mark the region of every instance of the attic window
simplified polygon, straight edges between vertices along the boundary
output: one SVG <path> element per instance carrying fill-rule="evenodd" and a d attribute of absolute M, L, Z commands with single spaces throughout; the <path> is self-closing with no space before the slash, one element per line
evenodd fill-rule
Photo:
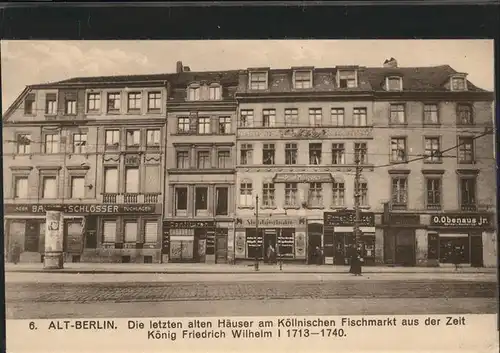
<path fill-rule="evenodd" d="M 338 71 L 338 84 L 339 88 L 353 88 L 357 87 L 357 72 L 354 70 L 340 70 L 342 71 Z"/>
<path fill-rule="evenodd" d="M 454 91 L 463 91 L 467 89 L 466 81 L 465 77 L 452 77 L 451 80 L 451 90 Z"/>
<path fill-rule="evenodd" d="M 34 113 L 35 94 L 33 94 L 31 93 L 26 96 L 24 103 L 24 114 L 27 115 L 33 115 Z"/>
<path fill-rule="evenodd" d="M 222 89 L 221 91 L 221 86 L 217 84 L 214 84 L 209 87 L 209 99 L 212 100 L 220 100 L 222 97 L 222 93 L 221 95 Z"/>
<path fill-rule="evenodd" d="M 267 89 L 268 85 L 267 79 L 268 77 L 267 72 L 263 71 L 256 71 L 254 72 L 250 72 L 250 89 L 253 90 L 263 90 Z"/>
<path fill-rule="evenodd" d="M 300 71 L 295 71 L 294 74 L 294 88 L 299 89 L 307 89 L 312 87 L 312 71 L 308 70 L 302 70 Z"/>
<path fill-rule="evenodd" d="M 188 88 L 188 100 L 192 101 L 196 101 L 200 100 L 200 87 L 198 86 L 192 86 Z"/>
<path fill-rule="evenodd" d="M 391 77 L 386 77 L 386 90 L 389 91 L 402 91 L 403 87 L 403 85 L 402 78 L 397 76 L 393 76 Z"/>

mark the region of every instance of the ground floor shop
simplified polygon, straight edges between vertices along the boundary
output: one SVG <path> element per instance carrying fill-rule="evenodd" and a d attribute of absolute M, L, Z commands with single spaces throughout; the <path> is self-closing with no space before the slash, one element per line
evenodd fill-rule
<path fill-rule="evenodd" d="M 229 220 L 220 221 L 210 220 L 167 220 L 163 222 L 163 237 L 162 256 L 164 262 L 185 262 L 208 263 L 229 263 L 233 261 L 233 239 L 234 229 L 233 222 Z"/>
<path fill-rule="evenodd" d="M 68 204 L 63 206 L 63 228 L 62 237 L 64 262 L 117 262 L 152 263 L 161 261 L 161 239 L 160 235 L 161 223 L 161 205 L 140 205 Z M 20 205 L 5 205 L 5 252 L 8 261 L 12 262 L 16 259 L 20 262 L 43 262 L 45 251 L 45 240 L 46 226 L 45 213 L 48 205 L 40 204 L 32 204 Z"/>

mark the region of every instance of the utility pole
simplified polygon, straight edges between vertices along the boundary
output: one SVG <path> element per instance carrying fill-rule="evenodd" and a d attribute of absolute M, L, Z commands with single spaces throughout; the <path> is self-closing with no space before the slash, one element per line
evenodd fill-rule
<path fill-rule="evenodd" d="M 259 223 L 258 213 L 259 211 L 259 198 L 257 194 L 256 196 L 256 208 L 255 206 L 256 212 L 255 214 L 256 218 L 256 229 L 255 227 L 256 233 L 256 238 L 255 236 L 256 246 L 258 243 Z M 259 271 L 259 265 L 258 252 L 256 252 L 255 258 L 255 262 L 254 267 L 255 271 Z M 264 239 L 262 239 L 262 247 L 264 247 Z M 265 251 L 265 249 L 262 250 Z"/>
<path fill-rule="evenodd" d="M 356 250 L 361 241 L 360 236 L 360 218 L 361 214 L 360 205 L 360 196 L 361 198 L 360 189 L 360 181 L 362 168 L 361 168 L 359 156 L 356 156 L 355 162 L 356 166 L 355 175 L 355 191 L 354 195 L 355 199 L 355 215 L 354 228 L 355 246 L 355 250 Z"/>

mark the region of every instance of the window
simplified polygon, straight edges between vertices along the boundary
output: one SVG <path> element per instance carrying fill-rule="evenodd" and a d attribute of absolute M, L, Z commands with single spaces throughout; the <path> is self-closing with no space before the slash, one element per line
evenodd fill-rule
<path fill-rule="evenodd" d="M 75 115 L 76 113 L 76 100 L 71 100 L 67 99 L 65 103 L 65 113 L 68 115 Z"/>
<path fill-rule="evenodd" d="M 52 93 L 47 93 L 46 97 L 45 112 L 48 115 L 55 115 L 57 112 L 57 101 L 56 94 Z"/>
<path fill-rule="evenodd" d="M 200 169 L 205 169 L 210 168 L 210 152 L 208 151 L 198 151 L 197 156 L 197 168 Z"/>
<path fill-rule="evenodd" d="M 87 141 L 87 134 L 85 133 L 74 133 L 73 136 L 73 153 L 80 154 L 86 153 Z"/>
<path fill-rule="evenodd" d="M 397 137 L 399 138 L 391 138 L 391 162 L 406 162 L 407 160 L 406 145 L 406 138 L 402 137 Z"/>
<path fill-rule="evenodd" d="M 24 114 L 27 115 L 32 115 L 34 114 L 35 96 L 34 94 L 28 94 L 25 99 L 24 102 Z"/>
<path fill-rule="evenodd" d="M 355 196 L 356 198 L 356 194 L 359 198 L 359 204 L 362 205 L 368 205 L 368 194 L 367 183 L 363 181 L 360 181 L 357 187 L 355 187 Z"/>
<path fill-rule="evenodd" d="M 231 128 L 231 117 L 219 117 L 219 124 L 218 122 L 219 131 L 218 129 L 219 134 L 230 134 L 232 133 Z"/>
<path fill-rule="evenodd" d="M 87 110 L 90 111 L 99 111 L 101 107 L 100 106 L 100 93 L 89 93 L 87 96 Z"/>
<path fill-rule="evenodd" d="M 345 201 L 345 185 L 343 181 L 339 181 L 335 180 L 332 186 L 333 192 L 333 206 L 343 206 Z"/>
<path fill-rule="evenodd" d="M 405 110 L 405 105 L 403 104 L 390 104 L 390 123 L 393 124 L 404 124 L 406 123 Z"/>
<path fill-rule="evenodd" d="M 323 203 L 322 196 L 322 184 L 320 183 L 310 183 L 309 186 L 308 202 L 309 206 L 316 207 L 321 207 Z"/>
<path fill-rule="evenodd" d="M 276 206 L 275 205 L 275 187 L 274 183 L 270 182 L 264 182 L 263 185 L 263 206 L 270 207 Z"/>
<path fill-rule="evenodd" d="M 149 92 L 148 95 L 148 111 L 161 111 L 161 92 Z"/>
<path fill-rule="evenodd" d="M 459 77 L 454 77 L 456 78 L 452 78 L 452 90 L 455 91 L 461 91 L 466 90 L 466 82 L 465 78 Z"/>
<path fill-rule="evenodd" d="M 334 126 L 343 126 L 344 124 L 344 119 L 345 113 L 343 108 L 332 108 L 331 111 L 331 124 Z"/>
<path fill-rule="evenodd" d="M 188 195 L 188 189 L 185 187 L 175 188 L 175 207 L 176 211 L 187 211 Z"/>
<path fill-rule="evenodd" d="M 158 224 L 156 221 L 152 220 L 150 221 L 148 220 L 144 222 L 144 230 L 145 234 L 144 241 L 146 243 L 156 243 L 158 240 Z"/>
<path fill-rule="evenodd" d="M 46 176 L 42 177 L 42 198 L 47 199 L 56 199 L 57 197 L 57 178 L 54 176 Z"/>
<path fill-rule="evenodd" d="M 128 93 L 128 110 L 131 111 L 139 111 L 141 108 L 141 93 L 137 92 L 130 92 L 132 93 Z"/>
<path fill-rule="evenodd" d="M 386 89 L 389 91 L 401 91 L 402 89 L 402 78 L 400 77 L 388 77 L 386 80 Z"/>
<path fill-rule="evenodd" d="M 227 187 L 216 187 L 216 215 L 228 215 L 228 201 L 229 191 Z"/>
<path fill-rule="evenodd" d="M 192 87 L 188 89 L 188 100 L 193 101 L 201 100 L 200 99 L 200 88 L 198 87 Z"/>
<path fill-rule="evenodd" d="M 298 184 L 296 183 L 285 183 L 285 206 L 296 206 L 297 204 Z"/>
<path fill-rule="evenodd" d="M 198 133 L 201 134 L 210 134 L 211 128 L 210 130 L 211 119 L 208 117 L 201 117 L 199 118 L 198 119 Z"/>
<path fill-rule="evenodd" d="M 107 221 L 103 221 L 103 242 L 106 243 L 114 243 L 116 240 L 117 228 L 117 224 L 116 220 L 111 221 L 111 220 Z"/>
<path fill-rule="evenodd" d="M 128 221 L 128 220 L 123 223 L 125 223 L 124 236 L 124 242 L 127 243 L 136 243 L 138 239 L 138 225 L 137 221 Z"/>
<path fill-rule="evenodd" d="M 310 109 L 309 110 L 309 122 L 310 126 L 321 126 L 322 124 L 322 109 L 312 108 Z"/>
<path fill-rule="evenodd" d="M 250 89 L 253 90 L 262 90 L 267 89 L 267 72 L 251 72 L 250 75 Z"/>
<path fill-rule="evenodd" d="M 407 187 L 407 177 L 392 177 L 392 207 L 395 209 L 406 209 L 407 207 L 408 188 Z"/>
<path fill-rule="evenodd" d="M 353 122 L 354 126 L 366 126 L 367 124 L 367 109 L 365 108 L 354 108 L 353 113 Z"/>
<path fill-rule="evenodd" d="M 460 194 L 461 210 L 466 211 L 476 211 L 476 179 L 468 177 L 469 178 L 460 178 Z"/>
<path fill-rule="evenodd" d="M 287 143 L 285 146 L 285 164 L 288 165 L 293 165 L 297 164 L 298 149 L 296 143 Z"/>
<path fill-rule="evenodd" d="M 120 141 L 120 131 L 118 130 L 106 130 L 106 138 L 105 136 L 106 149 L 117 149 L 119 145 Z"/>
<path fill-rule="evenodd" d="M 120 110 L 120 93 L 108 93 L 108 97 L 107 104 L 108 112 L 116 112 Z"/>
<path fill-rule="evenodd" d="M 322 144 L 320 143 L 310 143 L 309 146 L 309 164 L 315 165 L 319 165 L 321 164 L 322 150 Z"/>
<path fill-rule="evenodd" d="M 339 88 L 353 88 L 357 86 L 356 73 L 355 71 L 339 71 Z"/>
<path fill-rule="evenodd" d="M 471 137 L 459 137 L 458 140 L 459 147 L 458 149 L 458 153 L 459 163 L 473 163 L 475 159 L 474 157 L 474 153 L 473 138 Z"/>
<path fill-rule="evenodd" d="M 429 124 L 437 124 L 439 123 L 438 110 L 438 105 L 436 104 L 425 104 L 424 107 L 424 123 Z"/>
<path fill-rule="evenodd" d="M 240 113 L 240 126 L 243 127 L 253 127 L 254 123 L 254 111 L 252 110 L 241 110 Z"/>
<path fill-rule="evenodd" d="M 221 96 L 221 91 L 222 91 L 220 86 L 211 86 L 213 87 L 209 87 L 209 99 L 212 100 L 220 100 L 222 95 Z"/>
<path fill-rule="evenodd" d="M 312 72 L 310 71 L 297 71 L 296 70 L 295 75 L 294 85 L 296 89 L 304 89 L 311 88 L 312 86 Z"/>
<path fill-rule="evenodd" d="M 440 162 L 441 160 L 440 143 L 440 138 L 438 137 L 425 137 L 424 141 L 425 145 L 425 150 L 424 154 L 426 163 L 427 162 Z"/>
<path fill-rule="evenodd" d="M 177 132 L 180 133 L 189 133 L 190 131 L 190 118 L 188 117 L 179 117 L 177 120 Z"/>
<path fill-rule="evenodd" d="M 139 182 L 140 184 L 139 168 L 137 167 L 127 167 L 125 170 L 125 192 L 130 194 L 134 194 L 139 193 Z"/>
<path fill-rule="evenodd" d="M 243 165 L 248 165 L 253 163 L 253 148 L 252 144 L 243 144 L 241 145 L 240 156 L 240 163 Z"/>
<path fill-rule="evenodd" d="M 80 199 L 85 197 L 85 177 L 81 176 L 75 176 L 71 177 L 71 198 L 76 199 Z"/>
<path fill-rule="evenodd" d="M 118 168 L 114 167 L 106 167 L 104 171 L 104 192 L 107 193 L 118 193 Z"/>
<path fill-rule="evenodd" d="M 299 124 L 298 113 L 298 109 L 292 108 L 288 108 L 290 109 L 285 109 L 285 113 L 284 120 L 285 126 L 298 126 Z"/>
<path fill-rule="evenodd" d="M 29 154 L 31 150 L 30 146 L 31 142 L 31 135 L 29 134 L 18 134 L 17 137 L 17 153 L 20 154 Z"/>
<path fill-rule="evenodd" d="M 354 158 L 356 162 L 358 159 L 360 164 L 366 164 L 367 162 L 367 143 L 354 143 Z"/>
<path fill-rule="evenodd" d="M 188 169 L 189 167 L 189 155 L 188 151 L 178 151 L 176 157 L 177 162 L 176 163 L 178 169 Z"/>
<path fill-rule="evenodd" d="M 240 206 L 246 207 L 250 207 L 253 203 L 253 199 L 252 195 L 253 191 L 253 187 L 252 182 L 249 181 L 245 181 L 240 184 L 240 198 L 239 202 Z"/>
<path fill-rule="evenodd" d="M 14 177 L 15 181 L 14 188 L 15 186 L 14 194 L 14 198 L 19 198 L 24 199 L 28 198 L 28 177 L 26 176 L 16 176 Z"/>
<path fill-rule="evenodd" d="M 263 164 L 266 165 L 271 165 L 275 163 L 275 145 L 273 144 L 264 144 L 263 147 Z"/>
<path fill-rule="evenodd" d="M 127 130 L 126 133 L 126 142 L 128 147 L 138 147 L 140 144 L 140 130 Z"/>
<path fill-rule="evenodd" d="M 195 190 L 195 210 L 207 210 L 208 206 L 207 195 L 208 197 L 208 188 L 204 187 L 197 187 Z"/>
<path fill-rule="evenodd" d="M 230 156 L 230 151 L 219 151 L 218 154 L 218 168 L 224 169 L 228 169 L 232 168 L 232 164 Z"/>
<path fill-rule="evenodd" d="M 148 147 L 156 147 L 160 146 L 161 133 L 160 129 L 150 129 L 146 130 L 146 142 Z"/>
<path fill-rule="evenodd" d="M 264 109 L 262 113 L 263 115 L 263 126 L 266 127 L 273 127 L 275 126 L 275 122 L 276 114 L 274 109 Z"/>
<path fill-rule="evenodd" d="M 343 143 L 333 143 L 332 146 L 332 164 L 336 165 L 337 164 L 344 164 L 345 162 L 345 148 Z"/>
<path fill-rule="evenodd" d="M 60 152 L 59 151 L 59 142 L 60 138 L 59 134 L 46 134 L 45 137 L 45 146 L 44 144 L 45 153 L 51 154 Z"/>
<path fill-rule="evenodd" d="M 457 106 L 458 116 L 458 124 L 469 125 L 473 124 L 474 122 L 473 121 L 472 106 L 467 104 L 460 104 Z"/>
<path fill-rule="evenodd" d="M 441 209 L 441 186 L 442 188 L 441 178 L 426 178 L 426 205 L 427 209 Z"/>

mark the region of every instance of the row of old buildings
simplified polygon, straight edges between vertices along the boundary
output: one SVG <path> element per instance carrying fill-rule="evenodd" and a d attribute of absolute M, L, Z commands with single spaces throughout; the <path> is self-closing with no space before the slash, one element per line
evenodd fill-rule
<path fill-rule="evenodd" d="M 496 266 L 496 179 L 493 126 L 493 94 L 473 85 L 464 74 L 446 66 L 405 68 L 392 59 L 377 67 L 341 66 L 327 68 L 297 67 L 286 69 L 254 68 L 234 71 L 194 72 L 178 61 L 175 74 L 75 78 L 53 83 L 28 86 L 3 116 L 4 227 L 6 254 L 15 246 L 21 247 L 21 261 L 42 262 L 44 251 L 45 211 L 48 205 L 64 205 L 64 261 L 161 263 L 180 262 L 230 263 L 266 257 L 266 248 L 271 244 L 284 260 L 312 264 L 314 248 L 322 247 L 325 264 L 346 264 L 347 248 L 353 239 L 355 192 L 360 198 L 365 263 L 416 266 L 435 266 L 456 261 L 473 266 Z M 354 175 L 356 160 L 362 165 L 362 177 L 355 191 Z"/>

